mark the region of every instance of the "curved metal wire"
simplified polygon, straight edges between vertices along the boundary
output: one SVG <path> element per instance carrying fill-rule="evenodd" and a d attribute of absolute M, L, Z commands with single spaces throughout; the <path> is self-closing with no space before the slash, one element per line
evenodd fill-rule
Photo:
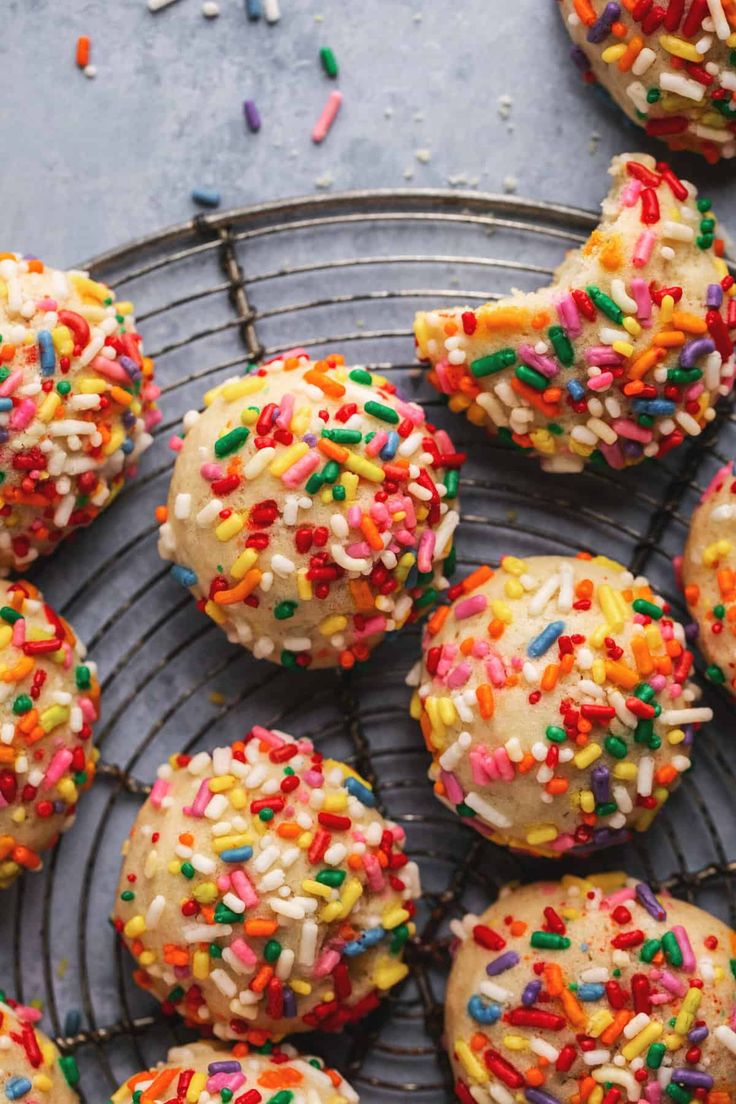
<path fill-rule="evenodd" d="M 385 644 L 367 665 L 352 672 L 289 672 L 257 662 L 228 643 L 173 583 L 155 551 L 154 505 L 164 498 L 171 462 L 165 441 L 207 387 L 254 361 L 299 343 L 319 350 L 341 344 L 420 401 L 472 456 L 461 481 L 460 570 L 513 553 L 603 549 L 643 573 L 681 609 L 670 565 L 683 543 L 689 510 L 716 466 L 736 450 L 736 421 L 725 412 L 704 436 L 661 462 L 623 473 L 592 469 L 581 476 L 540 479 L 537 464 L 452 418 L 411 361 L 410 314 L 419 305 L 498 298 L 518 279 L 532 285 L 547 281 L 563 250 L 580 242 L 597 220 L 589 211 L 473 192 L 405 190 L 321 195 L 203 216 L 99 256 L 84 266 L 136 300 L 149 351 L 156 355 L 164 418 L 138 478 L 121 494 L 104 519 L 38 569 L 37 579 L 56 606 L 75 623 L 101 670 L 104 716 L 95 736 L 104 756 L 96 785 L 80 806 L 79 826 L 62 840 L 41 874 L 21 882 L 3 896 L 0 917 L 0 976 L 21 1000 L 43 995 L 52 1031 L 63 1051 L 76 1054 L 82 1073 L 82 1097 L 91 1103 L 186 1034 L 132 985 L 130 961 L 107 924 L 117 872 L 119 847 L 160 761 L 176 751 L 216 746 L 257 722 L 312 736 L 326 753 L 345 759 L 374 783 L 382 810 L 403 825 L 425 881 L 418 936 L 409 950 L 410 977 L 366 1024 L 336 1040 L 311 1036 L 304 1045 L 337 1061 L 369 1104 L 416 1092 L 430 1104 L 449 1098 L 450 1073 L 441 1042 L 443 980 L 449 965 L 449 920 L 486 905 L 508 880 L 546 875 L 561 868 L 504 851 L 475 835 L 436 803 L 425 780 L 426 754 L 407 713 L 406 673 L 419 653 L 418 627 Z M 718 721 L 701 739 L 698 762 L 647 837 L 637 837 L 621 854 L 572 861 L 576 872 L 620 863 L 673 891 L 736 918 L 736 829 L 725 815 L 736 780 L 736 747 L 724 738 L 731 702 L 708 689 Z M 73 1008 L 82 1012 L 81 1028 L 66 1017 Z"/>

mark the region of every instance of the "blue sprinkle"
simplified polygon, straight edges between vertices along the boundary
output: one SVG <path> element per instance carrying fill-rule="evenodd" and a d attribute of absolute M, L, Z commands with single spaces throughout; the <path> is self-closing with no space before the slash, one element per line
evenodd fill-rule
<path fill-rule="evenodd" d="M 12 410 L 13 404 L 12 399 L 8 398 L 0 398 L 0 412 L 6 412 Z"/>
<path fill-rule="evenodd" d="M 25 1077 L 13 1077 L 5 1084 L 5 1091 L 6 1095 L 9 1100 L 17 1100 L 31 1091 L 33 1086 L 30 1080 Z"/>
<path fill-rule="evenodd" d="M 261 0 L 246 0 L 245 6 L 248 19 L 252 21 L 256 21 L 260 19 L 262 15 L 262 9 Z"/>
<path fill-rule="evenodd" d="M 660 399 L 648 400 L 640 399 L 634 401 L 633 406 L 636 413 L 648 414 L 653 416 L 664 415 L 666 416 L 674 413 L 676 409 L 676 403 L 672 401 L 664 399 Z"/>
<path fill-rule="evenodd" d="M 63 1034 L 68 1037 L 78 1034 L 81 1028 L 82 1020 L 80 1011 L 76 1009 L 70 1009 L 65 1016 Z"/>
<path fill-rule="evenodd" d="M 399 434 L 395 431 L 390 431 L 388 435 L 388 440 L 380 451 L 380 455 L 383 460 L 390 460 L 395 456 L 399 445 Z"/>
<path fill-rule="evenodd" d="M 375 807 L 375 797 L 372 791 L 366 786 L 350 775 L 345 781 L 344 785 L 348 792 L 359 800 L 363 804 L 370 807 Z"/>
<path fill-rule="evenodd" d="M 582 1001 L 597 1001 L 602 999 L 605 994 L 605 988 L 603 984 L 597 983 L 583 983 L 578 986 L 577 993 L 577 997 Z"/>
<path fill-rule="evenodd" d="M 197 204 L 204 207 L 215 208 L 219 206 L 221 201 L 221 194 L 214 189 L 200 188 L 194 188 L 191 194 L 192 200 Z"/>
<path fill-rule="evenodd" d="M 350 957 L 356 957 L 381 942 L 385 935 L 385 930 L 380 926 L 364 932 L 359 939 L 346 943 L 343 948 L 343 953 Z"/>
<path fill-rule="evenodd" d="M 477 1022 L 484 1025 L 491 1025 L 497 1022 L 501 1018 L 502 1012 L 501 1006 L 492 1002 L 486 1002 L 481 996 L 475 995 L 469 999 L 467 1006 L 468 1014 Z"/>
<path fill-rule="evenodd" d="M 121 451 L 125 454 L 130 454 L 133 450 L 135 446 L 133 440 L 128 438 L 120 445 Z"/>
<path fill-rule="evenodd" d="M 41 373 L 45 376 L 54 375 L 56 358 L 51 333 L 47 330 L 40 330 L 37 335 L 37 339 L 39 350 Z"/>
<path fill-rule="evenodd" d="M 544 655 L 564 631 L 566 624 L 562 621 L 555 621 L 547 625 L 529 644 L 527 648 L 527 655 L 531 658 L 538 658 Z"/>
<path fill-rule="evenodd" d="M 247 862 L 253 856 L 253 848 L 247 845 L 242 847 L 221 851 L 220 856 L 221 860 L 227 863 Z"/>
<path fill-rule="evenodd" d="M 197 576 L 191 569 L 177 564 L 172 566 L 170 573 L 173 578 L 179 583 L 188 588 L 197 584 Z"/>
<path fill-rule="evenodd" d="M 578 402 L 583 400 L 586 394 L 585 389 L 578 380 L 573 379 L 573 380 L 568 381 L 566 387 L 574 402 Z"/>

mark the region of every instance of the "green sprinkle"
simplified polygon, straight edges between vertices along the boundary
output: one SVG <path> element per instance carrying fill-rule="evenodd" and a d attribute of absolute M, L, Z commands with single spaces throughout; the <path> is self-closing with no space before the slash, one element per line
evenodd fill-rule
<path fill-rule="evenodd" d="M 637 418 L 637 423 L 644 428 L 651 428 L 654 424 L 655 421 L 654 416 L 646 414 L 640 414 Z"/>
<path fill-rule="evenodd" d="M 641 949 L 640 956 L 641 960 L 648 963 L 652 962 L 654 958 L 659 951 L 661 946 L 661 940 L 657 939 L 649 939 L 644 942 Z"/>
<path fill-rule="evenodd" d="M 697 200 L 697 207 L 702 214 L 712 209 L 712 200 L 706 197 L 702 197 Z"/>
<path fill-rule="evenodd" d="M 618 809 L 617 803 L 614 801 L 610 801 L 596 805 L 596 814 L 600 817 L 613 815 Z"/>
<path fill-rule="evenodd" d="M 677 1104 L 688 1104 L 692 1098 L 692 1094 L 682 1087 L 674 1082 L 670 1082 L 665 1091 L 666 1094 Z"/>
<path fill-rule="evenodd" d="M 594 285 L 588 285 L 586 289 L 589 296 L 596 306 L 613 321 L 619 325 L 623 323 L 624 317 L 623 312 L 611 298 Z"/>
<path fill-rule="evenodd" d="M 462 817 L 472 818 L 476 815 L 474 810 L 464 802 L 462 802 L 455 807 L 455 810 L 458 815 Z"/>
<path fill-rule="evenodd" d="M 266 944 L 264 950 L 264 957 L 267 962 L 272 963 L 276 962 L 282 951 L 282 946 L 278 941 L 271 939 Z"/>
<path fill-rule="evenodd" d="M 188 862 L 183 862 L 180 869 L 182 874 L 188 879 L 193 879 L 195 872 L 194 868 L 192 864 Z"/>
<path fill-rule="evenodd" d="M 725 672 L 716 664 L 711 664 L 706 667 L 705 673 L 707 678 L 714 683 L 722 686 L 726 680 Z"/>
<path fill-rule="evenodd" d="M 278 1092 L 268 1099 L 267 1104 L 291 1104 L 294 1098 L 294 1094 L 291 1090 L 285 1089 Z"/>
<path fill-rule="evenodd" d="M 11 607 L 6 607 L 0 608 L 0 618 L 1 618 L 10 624 L 13 624 L 23 616 L 17 611 Z"/>
<path fill-rule="evenodd" d="M 701 250 L 709 249 L 713 245 L 714 237 L 712 234 L 705 234 L 703 235 L 699 235 L 696 239 L 696 243 Z"/>
<path fill-rule="evenodd" d="M 221 1101 L 225 1104 L 229 1104 L 233 1097 L 233 1090 L 226 1088 L 221 1088 L 220 1093 Z"/>
<path fill-rule="evenodd" d="M 120 895 L 120 900 L 128 902 L 134 900 L 135 896 L 134 892 L 130 890 L 124 890 Z"/>
<path fill-rule="evenodd" d="M 571 343 L 562 327 L 558 325 L 554 325 L 548 330 L 548 334 L 557 355 L 561 363 L 565 366 L 571 366 L 574 361 L 574 351 Z"/>
<path fill-rule="evenodd" d="M 438 596 L 437 588 L 431 587 L 425 591 L 425 593 L 415 600 L 414 604 L 416 608 L 422 609 L 429 606 L 435 602 Z"/>
<path fill-rule="evenodd" d="M 702 371 L 697 368 L 687 369 L 678 368 L 668 370 L 667 375 L 668 382 L 679 384 L 688 384 L 693 383 L 702 377 Z"/>
<path fill-rule="evenodd" d="M 315 880 L 321 884 L 334 888 L 339 887 L 343 882 L 346 876 L 346 872 L 341 870 L 326 869 L 319 872 L 316 876 Z"/>
<path fill-rule="evenodd" d="M 219 458 L 225 457 L 239 450 L 245 443 L 250 433 L 249 429 L 243 425 L 235 428 L 220 438 L 215 442 L 214 449 L 215 455 Z"/>
<path fill-rule="evenodd" d="M 265 807 L 259 811 L 258 815 L 262 822 L 266 823 L 272 820 L 274 816 L 274 811 L 269 807 Z"/>
<path fill-rule="evenodd" d="M 610 734 L 605 737 L 604 744 L 605 750 L 613 757 L 620 760 L 625 758 L 628 750 L 626 742 L 619 737 Z"/>
<path fill-rule="evenodd" d="M 80 1078 L 80 1074 L 75 1057 L 72 1055 L 66 1055 L 59 1057 L 58 1062 L 60 1068 L 68 1085 L 74 1087 L 79 1084 Z"/>
<path fill-rule="evenodd" d="M 297 658 L 295 653 L 286 649 L 283 649 L 280 654 L 280 662 L 283 667 L 292 669 L 297 666 Z"/>
<path fill-rule="evenodd" d="M 669 961 L 676 969 L 682 965 L 683 959 L 682 951 L 675 935 L 672 931 L 667 931 L 662 937 L 662 950 Z"/>
<path fill-rule="evenodd" d="M 322 481 L 332 484 L 336 481 L 340 474 L 340 467 L 336 460 L 329 460 L 320 474 Z"/>
<path fill-rule="evenodd" d="M 736 979 L 736 958 L 731 958 L 729 961 L 730 969 L 732 974 Z"/>
<path fill-rule="evenodd" d="M 75 672 L 75 677 L 76 685 L 79 690 L 84 690 L 89 688 L 91 684 L 91 675 L 89 667 L 85 665 L 77 665 Z"/>
<path fill-rule="evenodd" d="M 459 469 L 450 469 L 447 473 L 445 480 L 446 494 L 446 498 L 455 498 L 458 493 L 460 477 Z"/>
<path fill-rule="evenodd" d="M 63 396 L 68 395 L 71 390 L 71 385 L 67 380 L 63 380 L 58 382 L 56 386 L 56 390 L 59 394 Z"/>
<path fill-rule="evenodd" d="M 548 423 L 547 428 L 549 432 L 556 436 L 560 436 L 564 434 L 564 428 L 557 423 Z"/>
<path fill-rule="evenodd" d="M 364 369 L 355 368 L 349 374 L 349 378 L 353 381 L 370 387 L 373 383 L 373 377 L 371 373 Z"/>
<path fill-rule="evenodd" d="M 516 354 L 514 350 L 510 348 L 505 348 L 489 355 L 472 361 L 470 365 L 470 371 L 477 378 L 481 378 L 488 375 L 496 373 L 512 366 L 516 363 Z"/>
<path fill-rule="evenodd" d="M 653 87 L 648 89 L 646 95 L 647 102 L 651 104 L 659 101 L 661 93 L 658 88 Z"/>
<path fill-rule="evenodd" d="M 652 1043 L 648 1049 L 646 1057 L 646 1064 L 649 1069 L 656 1070 L 660 1068 L 664 1056 L 666 1052 L 666 1045 L 663 1043 Z"/>
<path fill-rule="evenodd" d="M 321 436 L 339 444 L 358 444 L 362 439 L 362 434 L 359 430 L 339 428 L 327 429 L 323 430 Z"/>
<path fill-rule="evenodd" d="M 25 694 L 21 694 L 14 700 L 12 708 L 13 712 L 17 715 L 21 715 L 29 712 L 33 707 L 33 702 L 29 695 Z"/>
<path fill-rule="evenodd" d="M 636 743 L 648 745 L 650 740 L 653 735 L 653 719 L 640 719 L 637 723 L 634 733 L 634 739 Z"/>
<path fill-rule="evenodd" d="M 557 743 L 565 742 L 567 738 L 567 734 L 564 729 L 557 726 L 549 725 L 546 729 L 546 738 L 552 742 Z"/>
<path fill-rule="evenodd" d="M 644 599 L 638 599 L 633 600 L 632 606 L 633 610 L 638 613 L 649 617 L 655 620 L 659 620 L 663 615 L 663 610 L 657 605 Z"/>
<path fill-rule="evenodd" d="M 208 951 L 211 958 L 216 959 L 222 959 L 222 948 L 212 942 L 209 946 Z"/>
<path fill-rule="evenodd" d="M 322 486 L 324 481 L 321 473 L 313 473 L 308 480 L 305 486 L 306 494 L 313 495 L 318 493 Z"/>
<path fill-rule="evenodd" d="M 285 620 L 293 617 L 298 605 L 297 601 L 289 600 L 284 600 L 275 606 L 273 613 L 276 619 L 281 620 Z"/>
<path fill-rule="evenodd" d="M 393 930 L 391 940 L 389 944 L 389 949 L 390 953 L 396 955 L 401 952 L 409 937 L 409 930 L 406 924 L 402 924 Z"/>
<path fill-rule="evenodd" d="M 443 561 L 443 572 L 445 576 L 449 578 L 455 573 L 456 567 L 457 553 L 456 546 L 453 544 L 448 554 Z"/>
<path fill-rule="evenodd" d="M 714 219 L 712 217 L 701 219 L 700 228 L 702 233 L 712 233 L 715 229 L 716 224 Z"/>
<path fill-rule="evenodd" d="M 725 615 L 725 605 L 720 603 L 713 607 L 713 614 L 718 620 L 722 620 Z"/>
<path fill-rule="evenodd" d="M 242 923 L 243 919 L 243 915 L 230 909 L 221 902 L 217 904 L 215 911 L 215 922 L 219 924 Z"/>
<path fill-rule="evenodd" d="M 334 501 L 344 501 L 346 497 L 346 489 L 344 485 L 341 484 L 337 484 L 332 487 L 332 496 Z"/>
<path fill-rule="evenodd" d="M 540 392 L 546 390 L 549 385 L 548 378 L 527 365 L 521 364 L 515 370 L 515 374 L 518 379 L 525 384 Z"/>
<path fill-rule="evenodd" d="M 338 76 L 339 72 L 338 64 L 333 51 L 330 47 L 325 46 L 320 49 L 320 59 L 325 72 L 329 78 L 334 79 Z"/>
<path fill-rule="evenodd" d="M 651 703 L 656 693 L 653 687 L 649 683 L 643 682 L 638 684 L 634 690 L 634 696 L 647 703 Z"/>
<path fill-rule="evenodd" d="M 399 413 L 387 405 L 371 400 L 364 404 L 364 411 L 368 414 L 394 426 L 400 422 L 400 417 Z"/>
<path fill-rule="evenodd" d="M 180 986 L 175 986 L 168 995 L 167 1000 L 169 1003 L 174 1004 L 178 1003 L 184 997 L 184 989 Z"/>
<path fill-rule="evenodd" d="M 539 949 L 560 950 L 569 948 L 571 944 L 570 938 L 552 932 L 536 931 L 532 933 L 530 941 L 532 947 Z"/>

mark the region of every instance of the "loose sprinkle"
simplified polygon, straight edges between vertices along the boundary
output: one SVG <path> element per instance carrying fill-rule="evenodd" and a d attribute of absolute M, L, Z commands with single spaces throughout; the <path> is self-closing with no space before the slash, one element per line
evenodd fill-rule
<path fill-rule="evenodd" d="M 312 134 L 312 139 L 314 143 L 318 144 L 324 141 L 332 126 L 336 118 L 341 106 L 343 97 L 341 92 L 336 90 L 330 93 L 324 109 L 313 129 Z"/>

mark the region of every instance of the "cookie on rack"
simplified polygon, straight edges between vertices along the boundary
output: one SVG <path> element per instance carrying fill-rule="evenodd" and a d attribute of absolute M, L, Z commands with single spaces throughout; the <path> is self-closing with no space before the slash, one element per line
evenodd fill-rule
<path fill-rule="evenodd" d="M 725 263 L 710 200 L 699 196 L 694 186 L 679 179 L 670 167 L 642 153 L 615 157 L 610 170 L 613 180 L 600 223 L 582 247 L 569 253 L 548 287 L 531 293 L 514 292 L 510 297 L 478 307 L 442 308 L 416 315 L 415 334 L 419 359 L 430 363 L 429 379 L 448 399 L 450 408 L 523 450 L 537 454 L 548 471 L 579 471 L 588 461 L 620 469 L 652 457 L 660 458 L 687 438 L 698 436 L 715 415 L 714 403 L 731 390 L 734 376 L 733 329 L 736 325 L 734 282 Z"/>
<path fill-rule="evenodd" d="M 42 864 L 42 852 L 53 846 L 74 821 L 79 796 L 92 783 L 98 754 L 92 744 L 92 727 L 99 714 L 99 688 L 95 665 L 85 660 L 86 651 L 67 622 L 54 611 L 30 582 L 24 580 L 13 583 L 0 580 L 0 889 L 8 887 L 23 870 L 39 870 Z"/>
<path fill-rule="evenodd" d="M 736 46 L 736 17 L 731 0 L 674 0 L 663 6 L 646 0 L 638 3 L 617 3 L 604 0 L 560 0 L 559 10 L 574 44 L 572 55 L 587 81 L 598 81 L 633 122 L 644 128 L 649 136 L 660 138 L 673 150 L 690 150 L 701 154 L 711 163 L 736 156 L 736 109 L 732 98 L 736 87 L 733 51 Z"/>
<path fill-rule="evenodd" d="M 159 419 L 152 362 L 143 355 L 130 303 L 117 302 L 111 289 L 80 271 L 51 269 L 36 259 L 0 253 L 0 562 L 0 570 L 25 571 L 39 555 L 50 553 L 65 536 L 90 523 L 116 497 L 128 477 L 134 473 L 139 456 L 151 442 L 150 431 Z"/>
<path fill-rule="evenodd" d="M 161 556 L 176 563 L 171 574 L 194 593 L 200 607 L 235 641 L 261 657 L 289 666 L 351 666 L 364 659 L 381 639 L 424 611 L 437 595 L 459 517 L 455 507 L 462 454 L 456 452 L 447 434 L 427 424 L 421 406 L 400 399 L 387 379 L 362 368 L 346 368 L 340 355 L 313 362 L 299 349 L 243 377 L 228 380 L 205 396 L 205 412 L 188 414 L 171 484 L 159 545 Z"/>
<path fill-rule="evenodd" d="M 423 641 L 423 656 L 411 712 L 419 720 L 433 761 L 429 772 L 439 798 L 477 830 L 501 844 L 549 856 L 623 842 L 631 830 L 644 831 L 690 764 L 694 730 L 713 713 L 695 703 L 700 691 L 688 680 L 693 660 L 682 626 L 673 620 L 667 603 L 642 579 L 606 557 L 504 557 L 496 572 L 483 566 L 449 590 L 452 605 L 439 607 L 428 622 Z"/>
<path fill-rule="evenodd" d="M 692 516 L 681 568 L 687 607 L 699 626 L 698 643 L 708 663 L 706 674 L 710 680 L 724 686 L 732 694 L 736 694 L 736 477 L 732 461 L 717 472 Z"/>
<path fill-rule="evenodd" d="M 456 1098 L 463 1104 L 509 1104 L 518 1098 L 536 1104 L 573 1100 L 651 1101 L 732 1100 L 736 1068 L 736 1033 L 733 1028 L 734 983 L 731 958 L 734 933 L 722 922 L 691 904 L 655 892 L 646 884 L 617 873 L 531 884 L 505 893 L 481 917 L 468 916 L 452 925 L 459 939 L 447 991 L 445 1011 L 446 1041 L 456 1079 Z"/>
<path fill-rule="evenodd" d="M 147 1104 L 170 1104 L 181 1100 L 189 1104 L 212 1104 L 216 1100 L 264 1104 L 276 1101 L 280 1104 L 358 1104 L 358 1095 L 341 1075 L 318 1058 L 302 1056 L 291 1046 L 280 1046 L 252 1049 L 242 1042 L 230 1047 L 221 1043 L 199 1042 L 173 1048 L 164 1063 L 129 1078 L 111 1098 L 110 1104 L 134 1104 L 139 1099 Z"/>
<path fill-rule="evenodd" d="M 310 742 L 256 726 L 243 741 L 194 756 L 175 756 L 160 769 L 151 794 L 139 814 L 124 852 L 114 923 L 137 962 L 136 981 L 193 1026 L 224 1039 L 265 1038 L 318 1028 L 337 1031 L 371 1011 L 384 993 L 407 975 L 402 949 L 414 930 L 414 899 L 418 894 L 418 870 L 404 853 L 404 830 L 379 814 L 371 787 L 346 765 L 320 756 Z"/>
<path fill-rule="evenodd" d="M 80 1104 L 73 1088 L 80 1080 L 74 1056 L 61 1057 L 57 1047 L 36 1027 L 42 1015 L 36 1009 L 19 1005 L 14 1002 L 6 1002 L 0 993 L 0 1099 L 9 1101 L 32 1102 L 36 1104 Z"/>

